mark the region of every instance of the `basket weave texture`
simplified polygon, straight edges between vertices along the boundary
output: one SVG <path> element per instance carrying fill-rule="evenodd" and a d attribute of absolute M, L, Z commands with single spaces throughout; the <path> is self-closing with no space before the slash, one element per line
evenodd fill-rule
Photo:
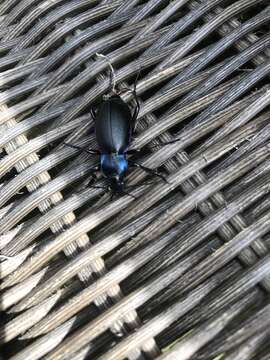
<path fill-rule="evenodd" d="M 0 330 L 2 358 L 17 360 L 33 359 L 168 360 L 263 360 L 270 359 L 270 174 L 270 5 L 268 0 L 2 0 L 0 7 L 0 155 L 0 309 L 3 315 Z M 132 90 L 136 80 L 140 109 L 136 130 L 129 149 L 141 149 L 132 159 L 163 174 L 167 181 L 139 168 L 132 168 L 127 177 L 127 194 L 110 199 L 104 178 L 99 174 L 94 185 L 88 186 L 90 169 L 97 164 L 97 157 L 64 144 L 69 143 L 86 148 L 95 148 L 94 122 L 90 112 L 107 93 L 110 83 L 109 59 L 113 67 L 116 85 L 123 91 L 121 96 L 133 110 L 136 105 Z"/>

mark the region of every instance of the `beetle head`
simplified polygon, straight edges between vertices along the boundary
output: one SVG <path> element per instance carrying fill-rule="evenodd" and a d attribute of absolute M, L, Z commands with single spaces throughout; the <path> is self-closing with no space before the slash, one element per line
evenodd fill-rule
<path fill-rule="evenodd" d="M 125 184 L 123 177 L 115 176 L 116 177 L 112 177 L 108 180 L 110 180 L 110 185 L 109 185 L 112 192 L 113 193 L 122 194 L 124 192 Z"/>

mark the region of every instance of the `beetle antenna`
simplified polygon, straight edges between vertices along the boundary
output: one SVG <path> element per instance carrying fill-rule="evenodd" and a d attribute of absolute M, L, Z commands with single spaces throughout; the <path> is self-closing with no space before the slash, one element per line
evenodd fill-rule
<path fill-rule="evenodd" d="M 116 84 L 115 79 L 115 72 L 110 60 L 108 56 L 105 55 L 100 53 L 96 53 L 96 56 L 102 58 L 106 60 L 110 69 L 110 85 L 109 92 L 111 92 L 116 93 L 115 88 Z"/>

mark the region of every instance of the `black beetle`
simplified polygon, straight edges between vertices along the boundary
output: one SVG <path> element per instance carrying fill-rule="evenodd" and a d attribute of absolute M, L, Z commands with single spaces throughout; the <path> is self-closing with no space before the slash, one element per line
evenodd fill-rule
<path fill-rule="evenodd" d="M 132 140 L 140 107 L 136 92 L 136 79 L 133 92 L 136 102 L 135 109 L 132 114 L 129 106 L 124 102 L 120 96 L 121 91 L 115 91 L 114 71 L 107 57 L 101 54 L 96 54 L 106 59 L 109 63 L 111 70 L 110 90 L 107 95 L 103 96 L 103 100 L 98 107 L 97 111 L 91 110 L 91 114 L 95 123 L 95 132 L 98 150 L 81 148 L 78 146 L 67 143 L 65 145 L 93 154 L 100 156 L 100 163 L 98 167 L 93 169 L 93 173 L 101 171 L 102 175 L 107 179 L 109 184 L 108 189 L 112 191 L 112 196 L 115 194 L 129 194 L 124 191 L 125 187 L 124 181 L 130 165 L 139 167 L 145 171 L 160 177 L 166 182 L 166 178 L 154 170 L 141 165 L 133 161 L 127 159 L 127 154 L 133 154 L 140 150 L 129 151 L 128 149 Z"/>

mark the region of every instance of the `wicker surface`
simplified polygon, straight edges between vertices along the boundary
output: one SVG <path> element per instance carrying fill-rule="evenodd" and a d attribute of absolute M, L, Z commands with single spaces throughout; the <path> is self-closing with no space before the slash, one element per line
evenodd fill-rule
<path fill-rule="evenodd" d="M 269 81 L 270 67 L 270 9 L 269 0 L 23 0 L 2 0 L 0 7 L 0 157 L 0 194 L 1 308 L 3 315 L 0 333 L 3 358 L 20 359 L 167 359 L 261 360 L 270 358 L 270 195 L 270 85 Z M 113 199 L 101 188 L 85 188 L 91 167 L 97 162 L 96 157 L 63 145 L 63 141 L 83 146 L 94 146 L 93 123 L 89 111 L 107 91 L 109 83 L 108 63 L 95 53 L 107 54 L 113 64 L 117 83 L 121 88 L 132 87 L 139 72 L 137 90 L 141 107 L 136 133 L 130 148 L 146 150 L 136 157 L 141 164 L 158 170 L 167 177 L 167 184 L 137 168 L 128 175 L 129 192 L 137 198 L 126 195 Z M 135 103 L 131 92 L 125 92 L 122 97 L 134 107 Z M 161 147 L 156 144 L 174 139 L 181 140 Z M 100 176 L 96 185 L 104 183 Z"/>

